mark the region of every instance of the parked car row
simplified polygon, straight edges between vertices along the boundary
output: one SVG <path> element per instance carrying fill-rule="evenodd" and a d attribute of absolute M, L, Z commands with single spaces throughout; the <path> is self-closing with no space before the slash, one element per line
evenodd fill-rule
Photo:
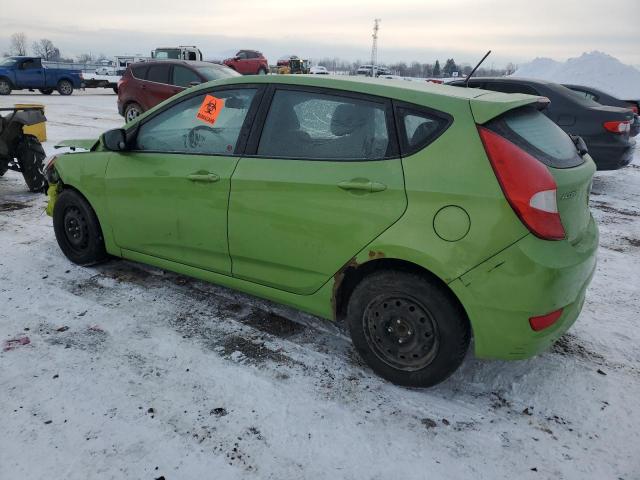
<path fill-rule="evenodd" d="M 595 90 L 582 87 L 579 94 L 577 85 L 571 89 L 555 83 L 541 80 L 512 77 L 500 77 L 498 78 L 473 78 L 468 81 L 468 87 L 505 93 L 516 93 L 533 95 L 546 98 L 550 103 L 541 111 L 569 135 L 582 138 L 591 156 L 600 170 L 618 169 L 629 164 L 632 160 L 636 142 L 633 137 L 639 132 L 637 110 L 631 102 L 622 102 L 612 97 L 601 94 L 597 96 L 604 104 L 595 101 L 596 94 L 587 96 L 585 92 L 595 92 Z M 449 85 L 465 87 L 465 80 L 449 81 Z"/>

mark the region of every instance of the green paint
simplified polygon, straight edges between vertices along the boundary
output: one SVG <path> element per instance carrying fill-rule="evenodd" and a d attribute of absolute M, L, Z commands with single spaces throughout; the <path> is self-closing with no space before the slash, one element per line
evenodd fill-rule
<path fill-rule="evenodd" d="M 158 153 L 109 152 L 99 143 L 92 152 L 63 155 L 54 164 L 65 188 L 75 188 L 87 198 L 100 220 L 108 253 L 164 268 L 270 299 L 327 318 L 334 318 L 332 299 L 336 281 L 343 267 L 397 259 L 419 266 L 447 283 L 471 319 L 477 356 L 500 358 L 524 358 L 545 349 L 577 319 L 594 268 L 598 237 L 597 228 L 586 206 L 587 190 L 594 170 L 592 161 L 570 171 L 550 169 L 558 184 L 559 210 L 568 235 L 565 241 L 543 241 L 530 234 L 507 203 L 481 144 L 476 125 L 516 107 L 537 101 L 535 97 L 489 93 L 480 90 L 407 82 L 292 76 L 238 77 L 201 85 L 170 99 L 125 126 L 132 132 L 140 121 L 194 91 L 214 92 L 217 87 L 232 84 L 278 83 L 329 88 L 376 95 L 421 105 L 448 113 L 454 120 L 449 129 L 427 148 L 405 158 L 366 162 L 313 161 L 267 158 Z M 542 332 L 532 332 L 527 318 L 566 308 L 558 324 Z M 201 182 L 188 178 L 195 173 L 204 176 L 214 173 L 217 181 Z M 373 185 L 368 191 L 346 188 L 365 181 Z"/>

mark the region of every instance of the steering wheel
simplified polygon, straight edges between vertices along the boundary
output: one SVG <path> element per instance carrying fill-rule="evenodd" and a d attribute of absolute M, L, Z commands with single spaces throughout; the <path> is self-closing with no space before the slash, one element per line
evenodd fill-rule
<path fill-rule="evenodd" d="M 185 147 L 193 149 L 203 146 L 206 140 L 204 136 L 200 132 L 204 133 L 205 132 L 212 133 L 216 135 L 220 135 L 220 131 L 214 127 L 212 127 L 205 125 L 198 125 L 190 130 L 185 137 Z"/>

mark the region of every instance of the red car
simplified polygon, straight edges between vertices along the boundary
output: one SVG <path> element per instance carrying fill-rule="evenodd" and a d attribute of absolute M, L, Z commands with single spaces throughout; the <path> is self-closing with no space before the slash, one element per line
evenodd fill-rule
<path fill-rule="evenodd" d="M 172 96 L 192 86 L 209 81 L 236 76 L 240 74 L 225 66 L 205 62 L 176 60 L 163 60 L 159 61 L 143 62 L 130 64 L 118 84 L 118 110 L 127 122 Z"/>
<path fill-rule="evenodd" d="M 264 74 L 268 74 L 269 68 L 268 61 L 261 52 L 253 50 L 240 50 L 234 57 L 226 59 L 223 63 L 243 75 Z"/>

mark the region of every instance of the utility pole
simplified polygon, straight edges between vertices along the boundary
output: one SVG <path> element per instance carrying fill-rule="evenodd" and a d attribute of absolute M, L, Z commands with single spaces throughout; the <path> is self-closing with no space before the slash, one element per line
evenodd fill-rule
<path fill-rule="evenodd" d="M 382 19 L 376 18 L 374 20 L 374 24 L 372 38 L 373 39 L 372 44 L 371 58 L 372 72 L 371 74 L 374 78 L 376 75 L 377 53 L 377 44 L 379 25 Z"/>

